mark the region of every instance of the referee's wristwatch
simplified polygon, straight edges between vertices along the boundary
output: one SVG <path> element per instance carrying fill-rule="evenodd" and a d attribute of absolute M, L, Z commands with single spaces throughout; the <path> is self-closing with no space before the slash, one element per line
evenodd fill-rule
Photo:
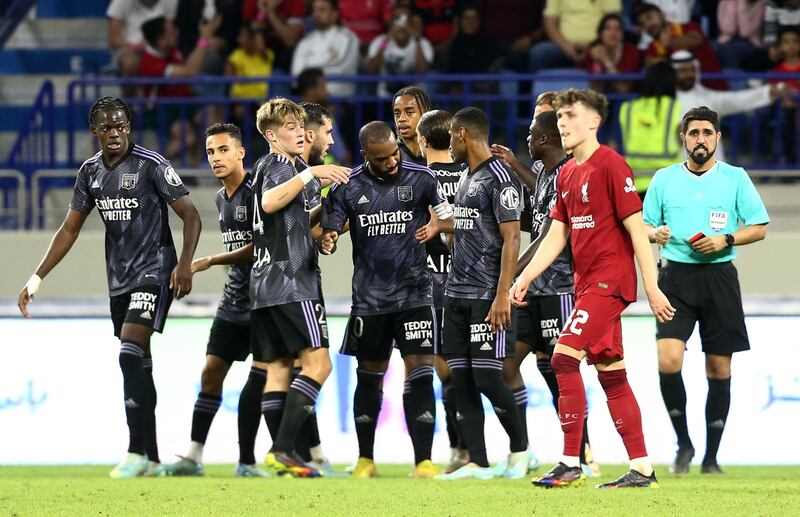
<path fill-rule="evenodd" d="M 725 234 L 725 236 L 726 244 L 728 248 L 732 248 L 734 244 L 735 240 L 733 235 L 731 234 Z"/>

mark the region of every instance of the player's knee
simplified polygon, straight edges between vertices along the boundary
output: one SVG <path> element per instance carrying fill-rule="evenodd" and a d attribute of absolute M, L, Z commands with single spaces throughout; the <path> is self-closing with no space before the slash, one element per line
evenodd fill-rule
<path fill-rule="evenodd" d="M 498 385 L 502 383 L 502 374 L 500 368 L 473 368 L 472 371 L 475 385 L 480 393 L 485 393 L 490 390 L 495 389 Z"/>
<path fill-rule="evenodd" d="M 201 375 L 201 390 L 205 393 L 217 393 L 221 392 L 223 382 L 228 369 L 216 362 L 208 362 L 204 368 Z"/>
<path fill-rule="evenodd" d="M 681 371 L 682 367 L 682 357 L 673 355 L 664 353 L 666 354 L 659 354 L 658 360 L 659 366 L 659 372 L 664 373 L 676 373 Z"/>
<path fill-rule="evenodd" d="M 329 356 L 326 354 L 320 354 L 320 358 L 314 358 L 313 360 L 305 361 L 302 368 L 302 374 L 312 378 L 318 382 L 323 383 L 331 373 L 332 369 L 332 365 Z"/>
<path fill-rule="evenodd" d="M 707 377 L 711 379 L 728 379 L 731 375 L 731 368 L 730 357 L 727 357 L 727 360 L 723 359 L 712 360 L 710 356 L 706 366 Z"/>
<path fill-rule="evenodd" d="M 578 359 L 562 353 L 554 353 L 550 362 L 553 371 L 557 373 L 576 372 L 580 371 L 580 362 Z"/>

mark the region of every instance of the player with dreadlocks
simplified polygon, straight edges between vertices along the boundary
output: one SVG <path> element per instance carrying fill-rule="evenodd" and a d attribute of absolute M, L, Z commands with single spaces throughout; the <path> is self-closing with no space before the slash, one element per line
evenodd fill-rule
<path fill-rule="evenodd" d="M 422 88 L 415 86 L 406 86 L 396 92 L 392 101 L 392 110 L 398 138 L 398 144 L 402 160 L 410 161 L 423 166 L 427 166 L 427 162 L 421 151 L 417 138 L 417 126 L 422 115 L 431 109 L 429 97 Z"/>

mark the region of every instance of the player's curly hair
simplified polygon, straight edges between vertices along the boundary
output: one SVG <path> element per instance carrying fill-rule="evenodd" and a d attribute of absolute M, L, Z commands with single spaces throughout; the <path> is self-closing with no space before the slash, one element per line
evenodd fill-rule
<path fill-rule="evenodd" d="M 415 99 L 420 110 L 423 114 L 431 110 L 431 105 L 430 100 L 425 90 L 417 86 L 407 86 L 398 90 L 394 95 L 392 99 L 392 107 L 398 98 L 404 96 L 410 96 Z"/>
<path fill-rule="evenodd" d="M 122 111 L 125 115 L 129 124 L 133 124 L 133 111 L 127 103 L 121 99 L 115 97 L 105 96 L 98 99 L 93 105 L 90 110 L 89 117 L 89 124 L 90 126 L 94 125 L 94 121 L 97 114 L 104 111 L 114 111 L 118 110 Z"/>
<path fill-rule="evenodd" d="M 559 91 L 553 100 L 552 106 L 556 111 L 562 107 L 580 103 L 593 110 L 601 117 L 601 123 L 606 120 L 609 112 L 609 104 L 606 96 L 591 89 L 578 90 L 573 88 Z"/>
<path fill-rule="evenodd" d="M 276 97 L 264 103 L 258 110 L 256 114 L 256 125 L 261 135 L 264 135 L 267 129 L 275 129 L 283 125 L 288 118 L 294 118 L 299 123 L 305 124 L 307 118 L 307 114 L 303 108 L 291 100 L 281 97 Z"/>

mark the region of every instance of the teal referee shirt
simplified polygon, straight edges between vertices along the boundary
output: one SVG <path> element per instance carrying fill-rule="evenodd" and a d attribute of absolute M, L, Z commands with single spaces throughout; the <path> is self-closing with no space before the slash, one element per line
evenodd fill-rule
<path fill-rule="evenodd" d="M 700 232 L 708 236 L 723 235 L 737 231 L 741 222 L 746 226 L 769 224 L 769 217 L 763 202 L 754 185 L 744 169 L 718 161 L 711 169 L 698 176 L 689 171 L 684 164 L 675 164 L 657 171 L 647 191 L 643 205 L 643 215 L 645 223 L 655 227 L 666 225 L 671 229 L 671 238 L 662 250 L 662 257 L 674 262 L 703 264 L 727 262 L 736 258 L 735 247 L 726 248 L 715 254 L 707 255 L 693 251 L 688 239 Z"/>

